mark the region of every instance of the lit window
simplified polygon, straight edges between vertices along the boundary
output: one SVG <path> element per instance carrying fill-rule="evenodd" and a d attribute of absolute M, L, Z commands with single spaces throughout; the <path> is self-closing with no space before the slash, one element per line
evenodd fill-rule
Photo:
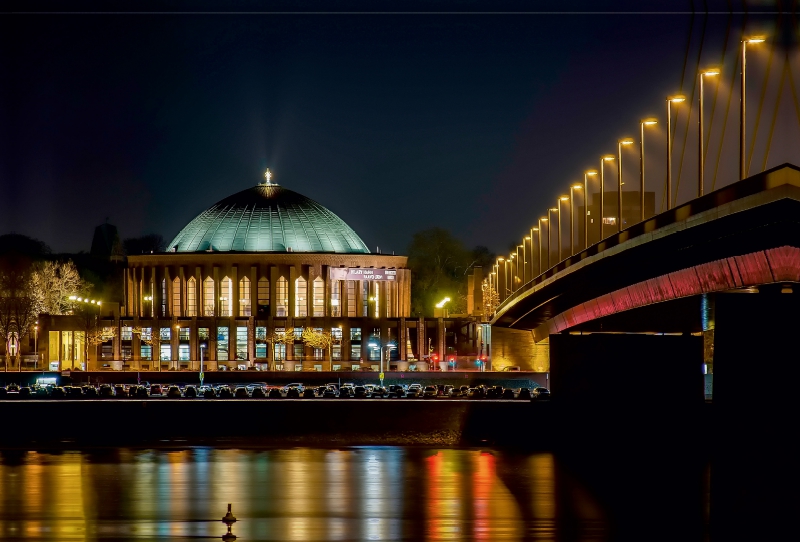
<path fill-rule="evenodd" d="M 186 296 L 187 300 L 186 315 L 188 317 L 197 317 L 196 290 L 196 281 L 194 277 L 192 277 L 187 281 L 186 288 Z"/>
<path fill-rule="evenodd" d="M 303 277 L 299 277 L 296 281 L 295 286 L 295 317 L 307 317 L 307 282 Z"/>
<path fill-rule="evenodd" d="M 313 317 L 324 317 L 324 281 L 320 276 L 313 280 Z"/>
<path fill-rule="evenodd" d="M 217 360 L 222 361 L 226 361 L 230 358 L 228 356 L 229 336 L 229 331 L 228 327 L 217 327 Z"/>
<path fill-rule="evenodd" d="M 261 277 L 258 281 L 258 311 L 259 315 L 267 316 L 269 313 L 269 281 L 265 277 Z"/>
<path fill-rule="evenodd" d="M 219 315 L 223 317 L 230 317 L 232 314 L 231 305 L 232 307 L 232 281 L 229 277 L 225 277 L 221 282 L 220 289 L 220 305 L 219 303 L 220 310 Z"/>
<path fill-rule="evenodd" d="M 331 301 L 331 306 L 330 313 L 332 317 L 341 317 L 341 295 L 340 291 L 341 287 L 341 281 L 335 280 L 331 282 L 331 293 L 330 297 Z"/>
<path fill-rule="evenodd" d="M 179 330 L 179 340 L 182 341 L 189 341 L 190 339 L 190 328 L 186 327 L 181 327 Z"/>
<path fill-rule="evenodd" d="M 256 327 L 255 334 L 256 345 L 255 346 L 255 354 L 256 358 L 263 359 L 267 357 L 267 349 L 266 338 L 267 336 L 266 327 L 262 327 L 258 326 L 260 327 Z"/>
<path fill-rule="evenodd" d="M 239 315 L 248 317 L 251 316 L 251 300 L 250 281 L 247 277 L 243 277 L 239 282 L 239 293 L 240 301 L 239 299 L 240 306 Z"/>
<path fill-rule="evenodd" d="M 160 328 L 160 340 L 163 341 L 169 341 L 171 337 L 171 328 L 167 327 L 164 327 Z"/>
<path fill-rule="evenodd" d="M 214 290 L 214 280 L 208 276 L 203 283 L 203 316 L 214 316 L 215 307 Z"/>
<path fill-rule="evenodd" d="M 162 279 L 161 284 L 160 309 L 160 313 L 162 317 L 167 316 L 167 301 L 168 297 L 167 292 L 167 286 L 166 279 Z"/>
<path fill-rule="evenodd" d="M 175 278 L 172 283 L 172 316 L 181 316 L 181 295 L 180 280 L 179 278 Z"/>
<path fill-rule="evenodd" d="M 241 326 L 236 328 L 236 360 L 248 360 L 248 348 L 247 327 Z"/>
<path fill-rule="evenodd" d="M 285 278 L 281 277 L 277 280 L 276 289 L 276 316 L 281 317 L 286 317 L 288 314 L 288 282 Z"/>
<path fill-rule="evenodd" d="M 348 317 L 357 317 L 356 310 L 356 281 L 348 280 L 347 283 L 347 289 Z"/>
<path fill-rule="evenodd" d="M 124 341 L 131 341 L 132 339 L 132 327 L 130 326 L 122 326 L 121 329 L 121 340 Z"/>

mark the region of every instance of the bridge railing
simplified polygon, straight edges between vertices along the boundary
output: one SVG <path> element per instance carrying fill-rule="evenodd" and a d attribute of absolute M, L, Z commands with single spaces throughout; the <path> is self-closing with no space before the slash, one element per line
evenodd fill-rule
<path fill-rule="evenodd" d="M 562 260 L 516 289 L 499 303 L 494 314 L 502 313 L 506 307 L 511 305 L 522 295 L 548 279 L 582 261 L 628 241 L 645 236 L 663 228 L 683 222 L 700 214 L 740 199 L 784 185 L 800 186 L 800 168 L 791 164 L 784 164 L 691 200 L 681 205 L 635 224 L 602 240 L 575 254 Z"/>

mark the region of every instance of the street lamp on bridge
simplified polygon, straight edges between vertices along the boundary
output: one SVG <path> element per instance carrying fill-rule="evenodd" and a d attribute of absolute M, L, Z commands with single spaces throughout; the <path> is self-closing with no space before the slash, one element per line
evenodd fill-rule
<path fill-rule="evenodd" d="M 746 146 L 745 141 L 746 113 L 746 48 L 748 44 L 756 44 L 764 42 L 766 38 L 760 37 L 752 37 L 741 41 L 741 84 L 740 107 L 740 143 L 739 147 L 740 161 L 740 180 L 744 179 L 746 175 L 745 154 L 745 150 Z"/>
<path fill-rule="evenodd" d="M 600 167 L 600 235 L 599 240 L 604 239 L 604 234 L 603 230 L 604 222 L 604 215 L 605 211 L 604 206 L 604 166 L 605 162 L 609 161 L 614 160 L 614 155 L 606 155 L 601 158 Z"/>
<path fill-rule="evenodd" d="M 644 167 L 644 126 L 652 126 L 657 124 L 657 120 L 651 118 L 649 119 L 645 119 L 640 122 L 640 129 L 641 133 L 640 140 L 640 220 L 645 221 L 645 185 L 644 178 L 645 172 Z"/>
<path fill-rule="evenodd" d="M 581 190 L 583 187 L 579 184 L 573 184 L 570 188 L 570 245 L 569 256 L 573 255 L 575 251 L 574 234 L 574 190 Z M 585 191 L 584 193 L 584 199 L 585 201 Z M 584 206 L 586 205 L 584 200 Z"/>
<path fill-rule="evenodd" d="M 562 235 L 561 212 L 561 207 L 562 201 L 567 201 L 569 198 L 566 196 L 560 196 L 557 202 L 558 222 L 558 254 L 557 263 L 562 261 L 563 257 L 562 246 Z"/>
<path fill-rule="evenodd" d="M 552 244 L 551 240 L 552 228 L 552 220 L 549 220 L 548 235 L 548 250 L 547 254 L 548 258 L 548 270 L 552 265 L 551 260 Z M 548 219 L 550 219 L 551 213 L 554 212 L 558 213 L 558 208 L 548 208 Z M 560 216 L 557 216 L 558 223 L 558 227 L 560 230 Z"/>
<path fill-rule="evenodd" d="M 541 275 L 543 271 L 542 252 L 542 232 L 541 234 L 542 226 L 542 222 L 548 223 L 548 218 L 543 217 L 538 219 L 538 244 L 539 260 L 538 275 Z M 548 238 L 549 236 L 549 224 L 544 224 L 548 226 Z M 549 251 L 549 239 L 548 241 L 548 253 Z"/>
<path fill-rule="evenodd" d="M 588 249 L 589 241 L 588 228 L 590 212 L 589 209 L 589 200 L 588 177 L 597 175 L 597 170 L 587 170 L 584 174 L 584 205 L 585 209 L 584 224 L 584 236 L 585 244 L 584 249 Z"/>
<path fill-rule="evenodd" d="M 622 188 L 623 184 L 622 175 L 622 156 L 621 151 L 623 146 L 631 145 L 635 142 L 630 138 L 625 138 L 618 141 L 618 203 L 617 218 L 618 232 L 621 231 L 622 215 Z"/>
<path fill-rule="evenodd" d="M 703 119 L 704 115 L 703 111 L 704 79 L 705 76 L 716 76 L 721 72 L 717 69 L 709 69 L 699 73 L 699 104 L 698 127 L 699 134 L 698 139 L 698 197 L 702 196 L 704 192 L 704 136 Z"/>
<path fill-rule="evenodd" d="M 672 148 L 671 111 L 671 107 L 672 103 L 680 103 L 685 101 L 685 96 L 681 95 L 676 95 L 667 98 L 667 142 L 667 209 L 672 209 L 672 169 L 671 164 Z"/>

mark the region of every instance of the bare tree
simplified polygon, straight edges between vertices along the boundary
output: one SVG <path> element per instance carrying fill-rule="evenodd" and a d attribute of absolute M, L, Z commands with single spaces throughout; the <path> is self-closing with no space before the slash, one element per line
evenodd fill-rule
<path fill-rule="evenodd" d="M 486 281 L 482 284 L 483 300 L 483 313 L 485 318 L 490 319 L 499 304 L 499 295 L 492 285 Z"/>
<path fill-rule="evenodd" d="M 66 314 L 73 307 L 69 296 L 84 296 L 89 291 L 89 286 L 80 276 L 73 262 L 70 260 L 66 262 L 59 262 L 45 261 L 34 264 L 32 274 L 34 285 L 34 291 L 41 304 L 41 312 L 56 315 Z"/>
<path fill-rule="evenodd" d="M 41 309 L 41 302 L 36 294 L 32 274 L 29 267 L 11 267 L 0 270 L 0 339 L 7 344 L 10 338 L 20 343 L 32 331 Z M 20 352 L 17 348 L 16 357 L 18 363 Z"/>
<path fill-rule="evenodd" d="M 160 356 L 160 331 L 156 328 L 145 328 L 136 326 L 132 328 L 132 333 L 139 335 L 140 341 L 146 345 L 151 346 L 151 361 L 158 361 L 159 371 L 161 367 Z"/>
<path fill-rule="evenodd" d="M 276 344 L 284 344 L 287 349 L 295 342 L 294 329 L 280 331 L 278 330 L 274 330 L 267 335 L 266 340 L 267 344 L 273 346 Z M 274 358 L 274 348 L 271 348 L 273 352 L 273 356 L 271 358 L 273 361 L 271 369 L 274 370 L 274 364 L 276 360 Z"/>
<path fill-rule="evenodd" d="M 302 333 L 302 339 L 304 343 L 312 348 L 317 349 L 327 350 L 328 354 L 328 360 L 332 362 L 332 346 L 335 344 L 339 344 L 340 338 L 334 335 L 331 331 L 306 327 Z"/>

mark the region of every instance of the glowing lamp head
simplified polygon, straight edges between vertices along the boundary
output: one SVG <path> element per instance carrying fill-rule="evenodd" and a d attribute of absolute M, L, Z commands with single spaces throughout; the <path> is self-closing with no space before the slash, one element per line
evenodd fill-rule
<path fill-rule="evenodd" d="M 572 185 L 571 188 L 575 190 L 580 190 L 582 189 L 582 185 L 578 184 L 574 184 L 576 185 Z"/>
<path fill-rule="evenodd" d="M 550 208 L 549 211 L 552 212 L 558 212 L 558 208 Z"/>
<path fill-rule="evenodd" d="M 598 174 L 597 170 L 589 170 L 584 173 L 588 176 L 595 176 Z"/>
<path fill-rule="evenodd" d="M 674 103 L 680 103 L 685 101 L 686 99 L 684 95 L 675 95 L 677 96 L 672 96 L 667 98 L 668 101 Z"/>
<path fill-rule="evenodd" d="M 646 126 L 651 126 L 656 125 L 658 121 L 656 119 L 652 118 L 650 118 L 642 120 L 642 124 Z"/>
<path fill-rule="evenodd" d="M 615 159 L 616 158 L 612 155 L 605 155 L 607 156 L 603 156 L 602 160 L 605 161 L 611 161 Z"/>
<path fill-rule="evenodd" d="M 436 304 L 436 308 L 443 308 L 443 307 L 446 303 L 450 301 L 450 299 L 449 297 L 445 297 L 443 300 Z"/>
<path fill-rule="evenodd" d="M 749 44 L 763 43 L 765 40 L 765 38 L 761 36 L 757 36 L 744 40 L 744 41 Z"/>
<path fill-rule="evenodd" d="M 720 74 L 720 70 L 715 68 L 711 68 L 713 69 L 708 69 L 702 72 L 701 71 L 701 75 L 706 76 L 715 76 Z"/>
<path fill-rule="evenodd" d="M 570 198 L 567 196 L 562 196 L 558 199 L 561 201 L 566 201 Z"/>
<path fill-rule="evenodd" d="M 539 219 L 539 220 L 544 222 L 548 221 L 548 218 L 544 217 L 542 218 Z"/>
<path fill-rule="evenodd" d="M 622 145 L 630 145 L 634 143 L 633 139 L 629 138 L 626 138 L 621 140 L 618 142 Z"/>
<path fill-rule="evenodd" d="M 531 237 L 530 236 L 526 236 L 525 235 L 524 240 L 529 241 L 527 240 L 531 240 Z"/>

